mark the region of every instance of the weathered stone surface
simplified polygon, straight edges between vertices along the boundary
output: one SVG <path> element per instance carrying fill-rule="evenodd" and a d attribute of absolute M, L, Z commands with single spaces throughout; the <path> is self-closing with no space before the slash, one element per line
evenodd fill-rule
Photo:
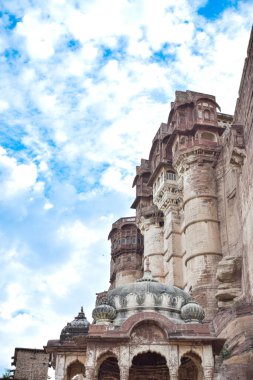
<path fill-rule="evenodd" d="M 37 349 L 19 348 L 15 348 L 14 361 L 13 363 L 16 367 L 14 375 L 14 379 L 39 380 L 47 380 L 48 373 L 49 359 L 49 354 L 43 350 Z"/>

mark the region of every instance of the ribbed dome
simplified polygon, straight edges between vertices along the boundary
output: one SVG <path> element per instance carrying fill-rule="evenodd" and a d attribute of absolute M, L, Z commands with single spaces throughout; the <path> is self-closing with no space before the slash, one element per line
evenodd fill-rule
<path fill-rule="evenodd" d="M 181 314 L 182 319 L 189 322 L 190 321 L 196 321 L 201 322 L 205 317 L 205 313 L 203 309 L 196 301 L 192 300 L 190 302 L 182 307 Z"/>
<path fill-rule="evenodd" d="M 92 316 L 98 325 L 98 323 L 103 323 L 110 322 L 115 319 L 116 315 L 116 311 L 115 308 L 108 304 L 103 303 L 97 306 L 96 306 L 92 313 Z"/>
<path fill-rule="evenodd" d="M 175 286 L 167 285 L 157 282 L 143 281 L 141 282 L 132 283 L 122 286 L 118 287 L 108 292 L 108 299 L 110 300 L 117 295 L 122 297 L 126 296 L 131 293 L 132 294 L 136 294 L 151 293 L 155 295 L 168 294 L 172 296 L 179 296 L 183 297 L 187 301 L 191 299 L 191 298 L 188 294 L 181 289 Z"/>
<path fill-rule="evenodd" d="M 190 295 L 181 289 L 171 285 L 165 285 L 153 279 L 151 272 L 148 267 L 144 273 L 143 277 L 135 282 L 118 287 L 108 292 L 107 297 L 109 304 L 116 308 L 117 316 L 114 323 L 117 324 L 121 324 L 126 319 L 137 312 L 147 310 L 151 311 L 153 310 L 169 318 L 178 319 L 182 320 L 180 315 L 182 306 L 188 303 L 191 299 Z"/>
<path fill-rule="evenodd" d="M 77 316 L 72 322 L 68 323 L 67 324 L 61 331 L 60 340 L 67 340 L 71 339 L 75 336 L 80 335 L 87 335 L 89 327 L 89 323 L 85 316 L 83 309 L 81 306 L 81 310 Z"/>
<path fill-rule="evenodd" d="M 144 273 L 143 277 L 134 283 L 127 284 L 123 286 L 118 287 L 108 292 L 107 297 L 110 303 L 115 296 L 125 297 L 129 294 L 137 294 L 135 295 L 141 294 L 150 293 L 158 296 L 163 294 L 167 294 L 173 297 L 181 296 L 187 303 L 191 298 L 186 292 L 179 288 L 175 286 L 162 284 L 154 279 L 153 278 L 150 270 L 148 268 Z"/>

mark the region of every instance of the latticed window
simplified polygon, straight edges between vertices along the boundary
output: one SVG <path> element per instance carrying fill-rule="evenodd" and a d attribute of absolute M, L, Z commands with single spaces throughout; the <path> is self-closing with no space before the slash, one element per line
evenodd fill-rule
<path fill-rule="evenodd" d="M 167 179 L 171 180 L 172 181 L 176 181 L 176 174 L 173 172 L 168 171 L 167 174 Z"/>

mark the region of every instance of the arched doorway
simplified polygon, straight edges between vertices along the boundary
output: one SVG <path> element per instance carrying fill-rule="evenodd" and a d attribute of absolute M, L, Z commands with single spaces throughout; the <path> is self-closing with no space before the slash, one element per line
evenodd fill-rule
<path fill-rule="evenodd" d="M 155 352 L 148 351 L 148 352 L 136 355 L 132 360 L 132 364 L 129 375 L 129 380 L 169 380 L 170 378 L 169 374 L 169 370 L 167 366 L 166 359 L 161 355 Z"/>
<path fill-rule="evenodd" d="M 178 380 L 203 380 L 203 368 L 202 370 L 201 360 L 196 354 L 192 353 L 187 354 L 183 355 L 181 359 L 181 365 L 179 366 L 178 375 Z"/>
<path fill-rule="evenodd" d="M 83 364 L 80 361 L 76 360 L 76 361 L 70 364 L 67 369 L 67 379 L 70 380 L 83 380 L 85 377 L 85 368 Z"/>
<path fill-rule="evenodd" d="M 117 358 L 112 356 L 108 357 L 101 363 L 101 364 L 98 371 L 98 380 L 120 380 L 120 371 Z"/>

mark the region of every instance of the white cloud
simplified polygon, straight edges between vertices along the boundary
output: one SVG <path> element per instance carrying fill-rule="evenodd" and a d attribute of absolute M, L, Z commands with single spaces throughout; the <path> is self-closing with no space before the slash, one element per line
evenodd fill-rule
<path fill-rule="evenodd" d="M 1 193 L 0 200 L 7 200 L 19 195 L 22 192 L 27 192 L 33 188 L 36 183 L 37 175 L 37 170 L 36 166 L 32 162 L 25 164 L 19 164 L 15 158 L 9 157 L 4 149 L 0 147 L 0 166 L 3 178 L 2 183 L 2 189 Z"/>
<path fill-rule="evenodd" d="M 18 23 L 17 33 L 22 36 L 26 38 L 27 51 L 31 58 L 38 59 L 48 59 L 54 54 L 55 50 L 55 46 L 58 40 L 62 33 L 62 29 L 60 24 L 52 23 L 50 21 L 46 21 L 47 17 L 46 17 L 41 14 L 41 10 L 37 8 L 38 9 L 31 10 L 24 16 L 22 22 Z"/>

